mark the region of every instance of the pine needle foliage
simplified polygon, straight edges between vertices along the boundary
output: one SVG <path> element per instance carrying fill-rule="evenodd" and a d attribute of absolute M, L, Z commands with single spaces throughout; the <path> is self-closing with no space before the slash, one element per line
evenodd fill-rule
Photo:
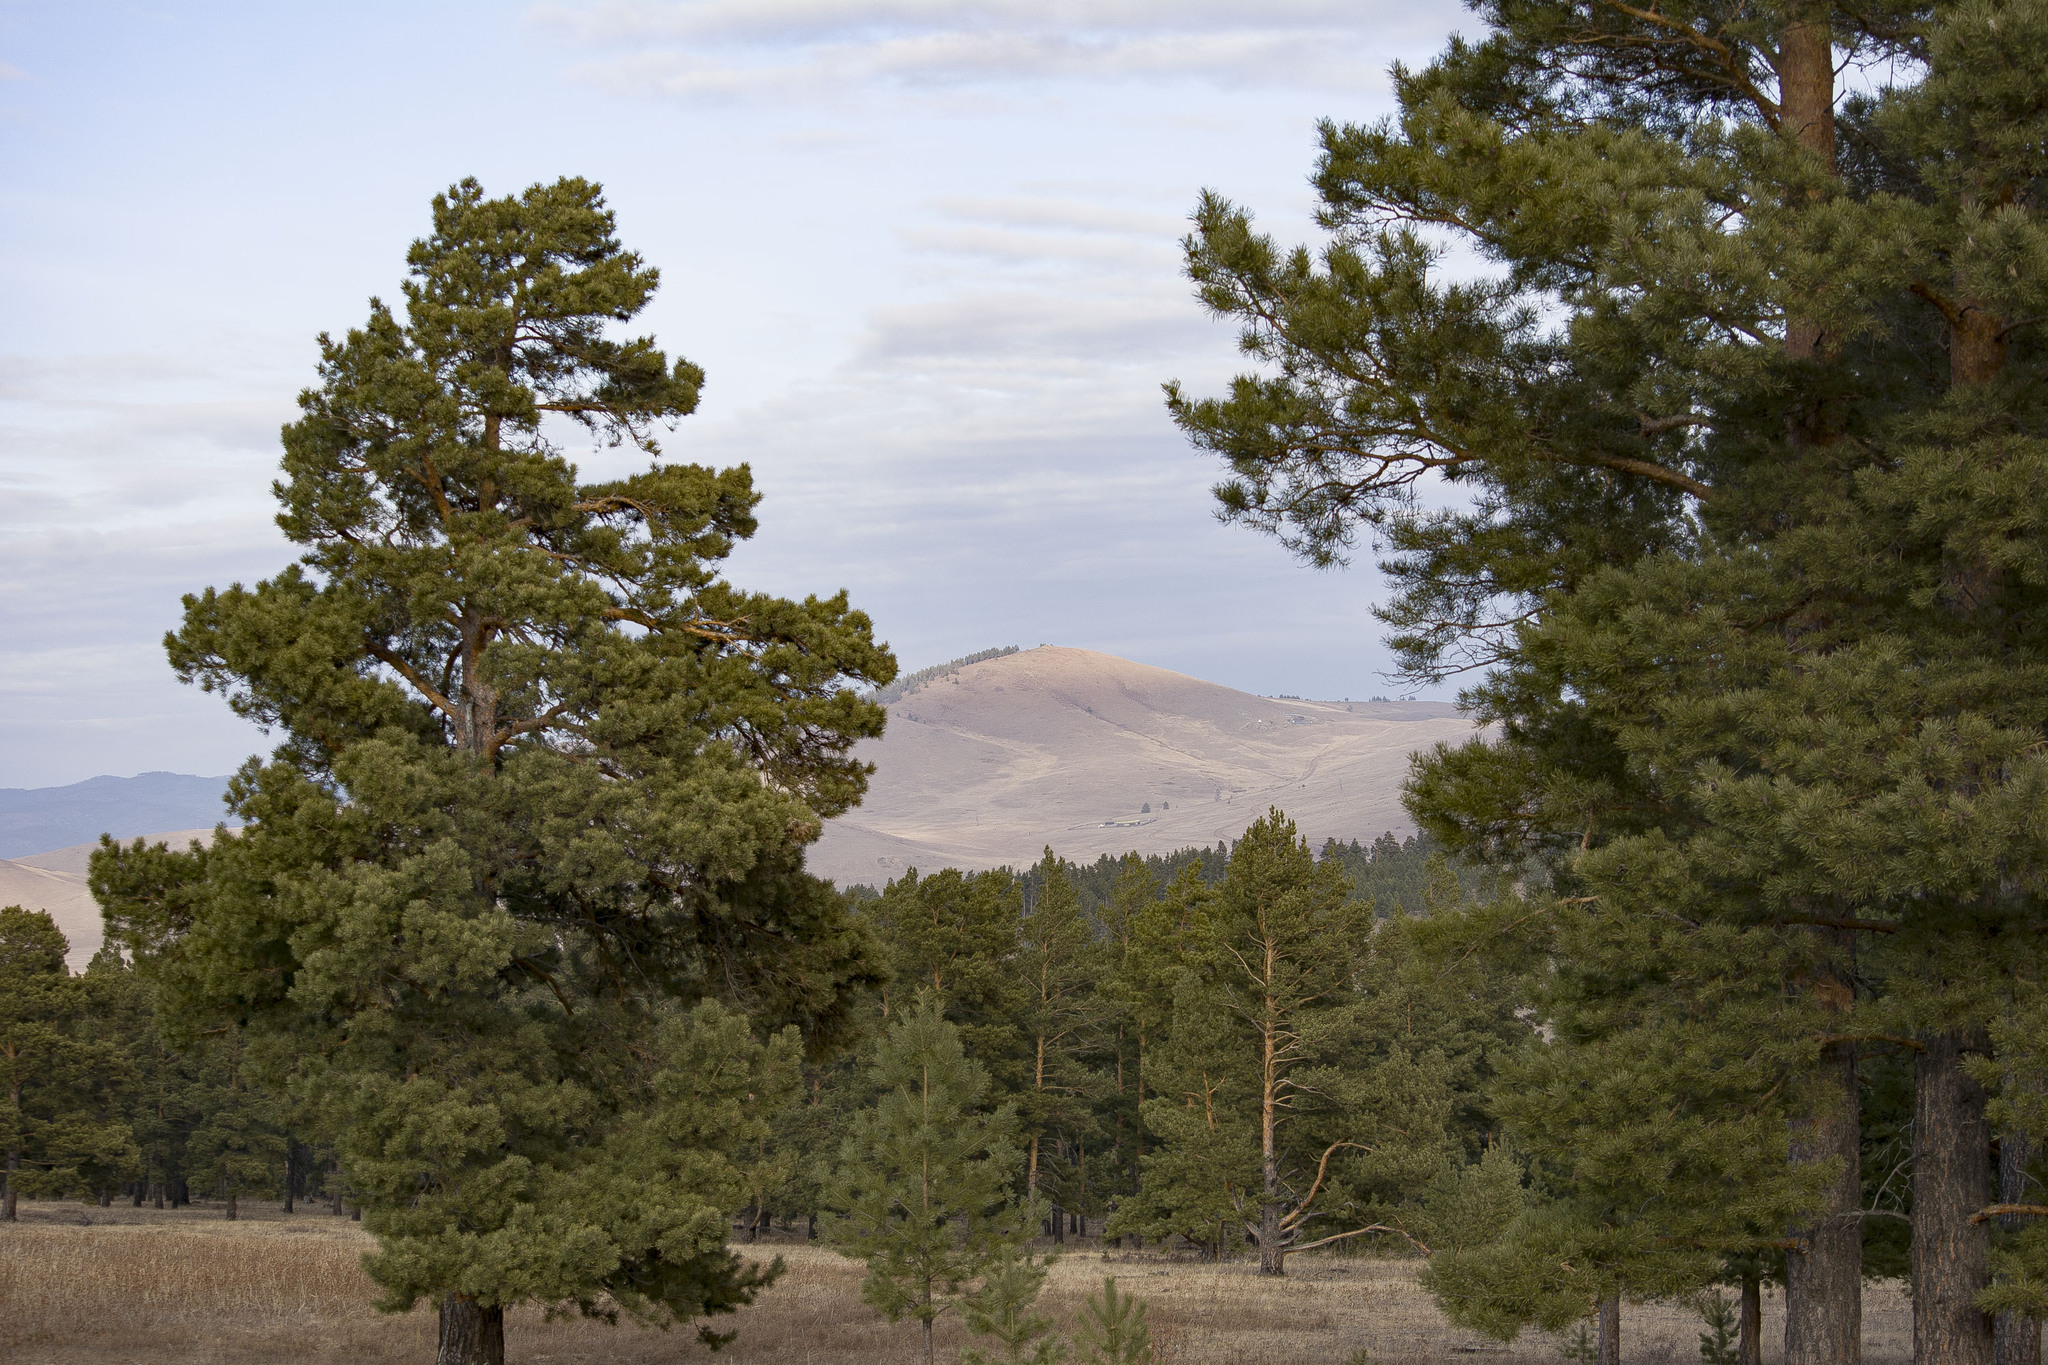
<path fill-rule="evenodd" d="M 284 433 L 279 525 L 301 556 L 269 580 L 192 594 L 166 647 L 175 670 L 282 737 L 272 759 L 245 764 L 230 791 L 244 830 L 201 851 L 104 847 L 91 875 L 112 932 L 154 984 L 164 1031 L 175 1040 L 244 1024 L 278 1065 L 277 1082 L 316 1101 L 381 1249 L 367 1263 L 390 1308 L 438 1300 L 447 1361 L 495 1358 L 507 1304 L 680 1324 L 737 1308 L 771 1272 L 743 1267 L 723 1244 L 755 1129 L 790 1077 L 796 1025 L 821 1048 L 851 1024 L 853 1002 L 873 979 L 867 941 L 830 888 L 802 871 L 803 846 L 861 795 L 868 770 L 849 751 L 885 719 L 860 693 L 893 677 L 894 662 L 843 595 L 787 600 L 734 587 L 719 566 L 757 526 L 750 473 L 664 461 L 657 435 L 696 408 L 703 372 L 626 329 L 655 293 L 659 274 L 620 242 L 598 185 L 571 177 L 494 199 L 471 179 L 434 198 L 431 230 L 408 250 L 401 308 L 373 299 L 363 325 L 319 342 L 319 374 Z M 647 462 L 624 477 L 585 481 L 563 443 L 576 438 Z"/>
<path fill-rule="evenodd" d="M 1020 1261 L 1035 1221 L 1035 1212 L 1011 1193 L 1022 1168 L 1013 1106 L 984 1109 L 991 1085 L 985 1070 L 965 1056 L 959 1030 L 946 1021 L 938 998 L 928 992 L 892 1019 L 868 1066 L 878 1102 L 853 1116 L 824 1190 L 822 1236 L 843 1253 L 867 1263 L 862 1298 L 893 1322 L 907 1316 L 921 1325 L 925 1365 L 932 1362 L 932 1325 L 941 1315 L 965 1305 L 982 1277 L 1010 1268 L 1006 1289 L 1017 1291 L 1033 1269 Z"/>
<path fill-rule="evenodd" d="M 1149 1326 L 1146 1321 L 1147 1305 L 1144 1300 L 1118 1290 L 1114 1276 L 1106 1276 L 1100 1289 L 1088 1295 L 1077 1325 L 1079 1341 L 1084 1352 L 1086 1365 L 1151 1365 L 1154 1359 Z"/>

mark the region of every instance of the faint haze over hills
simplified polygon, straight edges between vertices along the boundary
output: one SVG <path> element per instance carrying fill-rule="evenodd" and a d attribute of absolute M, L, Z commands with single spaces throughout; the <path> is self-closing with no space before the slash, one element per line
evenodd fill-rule
<path fill-rule="evenodd" d="M 209 828 L 228 817 L 223 801 L 228 779 L 149 771 L 130 778 L 99 776 L 64 787 L 0 789 L 0 858 L 13 859 L 97 840 L 103 832 L 125 839 L 167 830 Z"/>

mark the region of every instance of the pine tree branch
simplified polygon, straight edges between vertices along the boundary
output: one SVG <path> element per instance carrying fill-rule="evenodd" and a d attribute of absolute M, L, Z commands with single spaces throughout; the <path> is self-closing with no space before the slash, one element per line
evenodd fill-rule
<path fill-rule="evenodd" d="M 1884 934 L 1897 933 L 1898 925 L 1889 922 L 1817 915 L 1795 914 L 1775 917 L 1767 922 L 1777 925 L 1799 924 Z"/>
<path fill-rule="evenodd" d="M 1962 311 L 1953 302 L 1938 294 L 1929 286 L 1921 282 L 1915 282 L 1909 286 L 1909 291 L 1933 306 L 1951 327 L 1961 327 L 1963 318 Z"/>
<path fill-rule="evenodd" d="M 1917 1040 L 1895 1035 L 1869 1033 L 1867 1034 L 1839 1034 L 1821 1035 L 1815 1041 L 1822 1046 L 1848 1042 L 1881 1042 L 1891 1044 L 1915 1051 L 1925 1051 L 1925 1045 Z"/>
<path fill-rule="evenodd" d="M 426 679 L 412 666 L 373 638 L 366 637 L 364 643 L 365 652 L 390 667 L 408 682 L 430 702 L 452 720 L 456 718 L 456 708 L 449 698 Z"/>
<path fill-rule="evenodd" d="M 2048 1206 L 2025 1204 L 2000 1204 L 1990 1206 L 1973 1215 L 1969 1221 L 1973 1224 L 1980 1224 L 1994 1217 L 2011 1216 L 2048 1216 Z"/>
<path fill-rule="evenodd" d="M 1710 501 L 1718 495 L 1716 489 L 1689 476 L 1649 461 L 1617 456 L 1612 456 L 1583 461 L 1558 461 L 1562 463 L 1610 469 L 1620 472 L 1632 473 L 1687 493 L 1701 501 Z"/>
<path fill-rule="evenodd" d="M 1348 1238 L 1371 1233 L 1392 1233 L 1401 1237 L 1426 1257 L 1433 1256 L 1432 1249 L 1400 1227 L 1392 1225 L 1376 1224 L 1328 1236 L 1315 1241 L 1286 1247 L 1289 1254 L 1316 1249 Z"/>
<path fill-rule="evenodd" d="M 1319 1162 L 1317 1176 L 1308 1194 L 1298 1201 L 1296 1210 L 1280 1223 L 1283 1231 L 1292 1229 L 1307 1215 L 1312 1202 L 1320 1191 L 1326 1177 L 1328 1164 L 1336 1151 L 1347 1148 L 1369 1152 L 1374 1149 L 1366 1145 L 1346 1140 L 1333 1143 L 1324 1151 Z"/>

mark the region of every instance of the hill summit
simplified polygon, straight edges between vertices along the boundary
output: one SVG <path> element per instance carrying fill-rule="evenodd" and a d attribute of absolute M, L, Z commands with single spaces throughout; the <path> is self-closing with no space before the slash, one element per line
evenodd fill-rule
<path fill-rule="evenodd" d="M 828 824 L 808 860 L 811 869 L 842 884 L 882 884 L 908 868 L 1021 866 L 1036 861 L 1047 844 L 1069 859 L 1093 861 L 1099 854 L 1158 853 L 1235 838 L 1271 805 L 1286 810 L 1313 844 L 1413 828 L 1398 800 L 1410 753 L 1441 741 L 1460 742 L 1473 734 L 1472 724 L 1446 703 L 1314 701 L 1266 698 L 1090 650 L 1047 646 L 972 662 L 923 682 L 891 703 L 886 734 L 856 748 L 877 769 L 864 805 Z"/>

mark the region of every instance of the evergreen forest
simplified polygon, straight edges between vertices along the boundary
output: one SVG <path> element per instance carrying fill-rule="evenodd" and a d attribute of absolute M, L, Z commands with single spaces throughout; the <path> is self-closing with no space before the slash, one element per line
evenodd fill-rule
<path fill-rule="evenodd" d="M 2048 381 L 2048 0 L 1475 0 L 1471 28 L 1424 65 L 1394 67 L 1388 118 L 1320 126 L 1314 244 L 1280 242 L 1220 190 L 1195 204 L 1184 267 L 1203 308 L 1236 331 L 1246 371 L 1208 395 L 1168 382 L 1167 417 L 1215 468 L 1221 518 L 1321 569 L 1372 556 L 1401 689 L 1457 686 L 1474 738 L 1414 754 L 1403 796 L 1417 835 L 1315 846 L 1276 808 L 1227 843 L 1162 856 L 909 872 L 883 886 L 835 887 L 806 869 L 805 849 L 863 798 L 899 669 L 875 622 L 844 593 L 775 596 L 726 577 L 762 506 L 751 471 L 667 460 L 661 441 L 698 407 L 705 373 L 631 328 L 659 285 L 594 183 L 569 176 L 494 199 L 470 179 L 437 196 L 397 294 L 319 345 L 316 375 L 283 433 L 277 522 L 298 556 L 267 579 L 192 592 L 164 645 L 171 669 L 277 739 L 232 780 L 241 833 L 182 850 L 106 841 L 91 867 L 109 947 L 76 977 L 47 915 L 0 910 L 0 1065 L 7 1070 L 5 1218 L 27 1197 L 336 1200 L 361 1219 L 379 1309 L 433 1312 L 443 1365 L 500 1365 L 509 1308 L 688 1332 L 717 1347 L 787 1267 L 734 1245 L 813 1238 L 863 1264 L 862 1301 L 934 1352 L 941 1325 L 966 1324 L 969 1360 L 1054 1362 L 1066 1350 L 1035 1305 L 1053 1255 L 1077 1242 L 1285 1280 L 1309 1256 L 1403 1262 L 1455 1330 L 1495 1341 L 1553 1333 L 1572 1357 L 1620 1365 L 1629 1316 L 1653 1304 L 1699 1312 L 1703 1360 L 1860 1365 L 1873 1289 L 1909 1296 L 1913 1365 L 2039 1365 L 2048 1282 Z M 1144 1306 L 1111 1281 L 1090 1302 L 1090 1360 L 1150 1361 Z M 571 456 L 583 445 L 645 458 L 637 473 L 588 481 Z"/>

